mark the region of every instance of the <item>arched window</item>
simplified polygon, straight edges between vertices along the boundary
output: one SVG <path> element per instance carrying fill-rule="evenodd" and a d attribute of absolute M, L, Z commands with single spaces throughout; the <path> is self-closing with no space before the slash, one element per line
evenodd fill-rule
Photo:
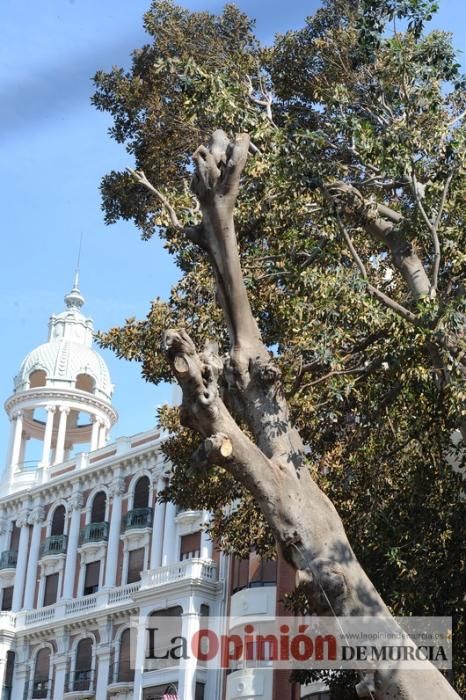
<path fill-rule="evenodd" d="M 95 393 L 95 381 L 93 377 L 84 373 L 82 373 L 77 375 L 76 379 L 75 384 L 76 389 L 88 392 L 89 393 Z"/>
<path fill-rule="evenodd" d="M 64 534 L 65 520 L 65 508 L 63 505 L 59 505 L 55 510 L 53 514 L 51 525 L 51 536 L 56 536 Z"/>
<path fill-rule="evenodd" d="M 149 504 L 149 500 L 150 484 L 148 476 L 141 476 L 135 484 L 134 491 L 133 508 L 147 508 Z"/>
<path fill-rule="evenodd" d="M 29 384 L 30 388 L 34 388 L 41 387 L 46 385 L 46 372 L 43 370 L 35 370 L 29 374 Z"/>
<path fill-rule="evenodd" d="M 86 638 L 79 641 L 76 651 L 76 659 L 73 686 L 73 690 L 76 691 L 89 690 L 91 686 L 92 674 L 93 642 L 91 638 Z"/>
<path fill-rule="evenodd" d="M 50 660 L 50 649 L 46 648 L 42 648 L 37 654 L 35 662 L 33 684 L 32 698 L 47 698 L 49 690 Z"/>
<path fill-rule="evenodd" d="M 101 491 L 94 496 L 91 513 L 91 522 L 96 523 L 105 522 L 106 506 L 106 496 L 105 492 Z"/>
<path fill-rule="evenodd" d="M 118 674 L 117 678 L 118 682 L 132 682 L 134 679 L 134 671 L 131 667 L 130 659 L 131 655 L 131 629 L 126 629 L 122 634 L 120 638 L 120 644 L 118 664 Z"/>

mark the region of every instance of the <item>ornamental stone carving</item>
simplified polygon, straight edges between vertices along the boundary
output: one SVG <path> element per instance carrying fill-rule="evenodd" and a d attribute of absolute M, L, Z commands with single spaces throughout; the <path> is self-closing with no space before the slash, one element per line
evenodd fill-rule
<path fill-rule="evenodd" d="M 23 527 L 28 525 L 29 521 L 29 517 L 30 511 L 28 510 L 22 510 L 16 519 L 16 523 L 18 527 Z"/>
<path fill-rule="evenodd" d="M 109 491 L 112 496 L 122 496 L 125 492 L 125 479 L 122 477 L 116 477 L 112 482 L 109 487 Z"/>
<path fill-rule="evenodd" d="M 29 515 L 28 520 L 28 524 L 32 525 L 43 522 L 45 517 L 45 509 L 41 506 L 37 506 L 32 509 Z"/>
<path fill-rule="evenodd" d="M 82 493 L 78 492 L 74 492 L 69 499 L 68 503 L 69 503 L 70 510 L 81 510 L 83 506 L 84 502 L 84 499 Z"/>

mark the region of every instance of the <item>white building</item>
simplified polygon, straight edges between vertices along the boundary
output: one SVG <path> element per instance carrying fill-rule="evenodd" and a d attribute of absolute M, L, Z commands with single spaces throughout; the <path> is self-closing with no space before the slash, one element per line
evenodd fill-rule
<path fill-rule="evenodd" d="M 130 619 L 166 613 L 177 617 L 181 632 L 194 632 L 203 616 L 275 614 L 278 599 L 290 583 L 290 573 L 285 566 L 262 562 L 253 555 L 246 561 L 233 561 L 218 552 L 202 528 L 209 514 L 197 511 L 178 511 L 174 504 L 156 502 L 171 473 L 159 447 L 164 439 L 156 429 L 109 443 L 109 432 L 118 417 L 110 402 L 113 388 L 105 362 L 92 346 L 93 322 L 82 313 L 83 298 L 76 279 L 73 289 L 65 296 L 66 310 L 50 319 L 48 340 L 26 356 L 14 381 L 14 392 L 4 405 L 12 426 L 6 465 L 0 488 L 0 676 L 3 700 L 53 699 L 150 700 L 176 697 L 180 700 L 295 699 L 303 692 L 295 686 L 292 690 L 284 674 L 275 674 L 266 668 L 250 668 L 240 663 L 229 673 L 207 670 L 191 659 L 155 670 L 144 670 L 145 635 L 139 633 L 135 650 L 136 668 L 130 662 Z"/>

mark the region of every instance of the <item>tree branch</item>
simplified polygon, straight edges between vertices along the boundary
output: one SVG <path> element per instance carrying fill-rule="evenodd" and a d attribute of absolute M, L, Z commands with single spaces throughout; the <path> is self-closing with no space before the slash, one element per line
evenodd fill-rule
<path fill-rule="evenodd" d="M 333 206 L 336 200 L 343 198 L 345 215 L 350 218 L 356 218 L 357 224 L 363 227 L 371 236 L 385 245 L 390 252 L 393 264 L 399 271 L 406 283 L 414 299 L 416 300 L 432 294 L 432 287 L 421 260 L 414 250 L 412 244 L 396 231 L 395 226 L 403 220 L 402 215 L 386 205 L 365 200 L 360 191 L 352 185 L 342 182 L 336 182 L 329 186 L 327 198 Z"/>
<path fill-rule="evenodd" d="M 342 221 L 338 208 L 332 199 L 326 187 L 322 185 L 323 190 L 326 197 L 329 202 L 334 209 L 337 225 L 346 242 L 352 256 L 362 276 L 366 281 L 368 291 L 380 301 L 388 308 L 404 319 L 415 325 L 419 325 L 419 321 L 413 313 L 387 295 L 369 282 L 367 271 L 363 262 L 358 254 L 350 237 Z"/>
<path fill-rule="evenodd" d="M 150 183 L 145 174 L 144 171 L 127 168 L 127 171 L 136 179 L 138 183 L 150 190 L 159 200 L 169 215 L 173 227 L 178 228 L 182 228 L 175 211 L 166 197 Z"/>

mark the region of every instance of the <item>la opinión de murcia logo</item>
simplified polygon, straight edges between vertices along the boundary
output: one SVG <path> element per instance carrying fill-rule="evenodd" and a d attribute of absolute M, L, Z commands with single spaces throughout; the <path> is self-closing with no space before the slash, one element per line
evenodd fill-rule
<path fill-rule="evenodd" d="M 147 671 L 194 661 L 210 669 L 237 669 L 241 667 L 268 666 L 279 669 L 372 669 L 384 667 L 427 669 L 431 663 L 442 669 L 452 668 L 451 620 L 447 618 L 401 618 L 395 621 L 391 618 L 324 618 L 312 616 L 304 618 L 286 617 L 249 621 L 242 618 L 191 618 L 189 625 L 183 625 L 182 617 L 157 617 L 144 620 L 134 619 L 134 629 L 145 633 L 144 658 L 136 658 L 136 638 L 132 647 L 134 664 L 143 664 Z"/>

